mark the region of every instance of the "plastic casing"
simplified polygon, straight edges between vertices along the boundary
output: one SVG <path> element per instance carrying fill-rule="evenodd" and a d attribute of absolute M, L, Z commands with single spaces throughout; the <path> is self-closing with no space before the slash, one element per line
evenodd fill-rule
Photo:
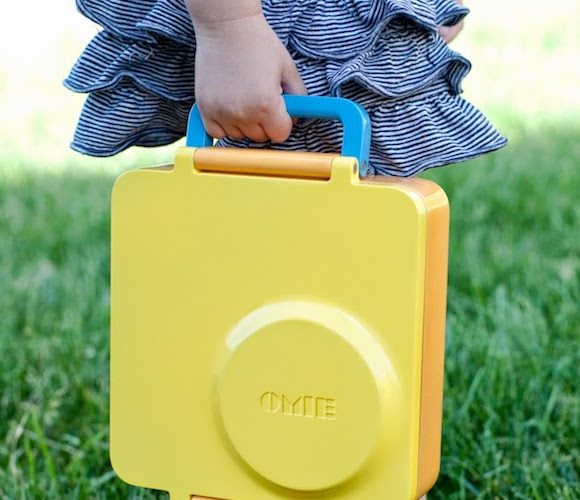
<path fill-rule="evenodd" d="M 418 498 L 434 485 L 439 467 L 449 212 L 445 193 L 429 180 L 359 179 L 355 158 L 326 154 L 331 178 L 324 179 L 202 171 L 195 164 L 196 148 L 180 148 L 173 166 L 127 171 L 115 184 L 112 200 L 111 339 L 111 461 L 120 478 L 134 485 L 169 491 L 172 499 L 186 500 L 193 495 L 228 500 L 262 500 L 294 498 L 373 500 Z M 297 162 L 309 153 L 294 155 Z"/>

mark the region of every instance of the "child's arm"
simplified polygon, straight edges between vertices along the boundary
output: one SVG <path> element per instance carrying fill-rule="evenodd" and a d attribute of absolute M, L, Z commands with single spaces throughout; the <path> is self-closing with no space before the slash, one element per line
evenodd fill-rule
<path fill-rule="evenodd" d="M 195 97 L 206 128 L 213 137 L 222 138 L 226 136 L 238 139 L 247 137 L 255 141 L 267 141 L 282 142 L 288 138 L 292 127 L 292 121 L 286 111 L 281 93 L 307 94 L 305 86 L 290 55 L 269 25 L 262 12 L 260 0 L 185 0 L 195 29 L 197 45 L 195 68 Z"/>

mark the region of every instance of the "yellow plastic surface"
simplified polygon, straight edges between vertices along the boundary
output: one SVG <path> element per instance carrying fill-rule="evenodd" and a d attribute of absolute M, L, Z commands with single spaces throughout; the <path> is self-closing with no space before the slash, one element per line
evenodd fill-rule
<path fill-rule="evenodd" d="M 111 461 L 120 477 L 131 484 L 170 491 L 172 498 L 185 500 L 194 495 L 227 500 L 256 500 L 308 498 L 364 500 L 417 498 L 433 485 L 438 470 L 442 380 L 448 210 L 445 194 L 430 181 L 359 180 L 354 159 L 329 155 L 330 179 L 291 178 L 196 170 L 194 148 L 179 149 L 174 168 L 144 169 L 124 173 L 114 187 L 112 213 L 111 408 Z"/>

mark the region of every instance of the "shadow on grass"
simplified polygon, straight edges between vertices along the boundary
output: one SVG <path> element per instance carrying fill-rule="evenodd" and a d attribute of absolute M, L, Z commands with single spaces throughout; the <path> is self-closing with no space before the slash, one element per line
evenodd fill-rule
<path fill-rule="evenodd" d="M 452 207 L 446 378 L 442 470 L 432 498 L 574 498 L 578 496 L 577 397 L 574 392 L 578 365 L 577 338 L 579 287 L 580 240 L 577 236 L 580 214 L 576 201 L 580 188 L 579 127 L 553 126 L 535 135 L 516 130 L 510 148 L 474 162 L 426 173 L 447 191 Z M 108 358 L 109 196 L 115 176 L 72 168 L 50 174 L 26 170 L 21 174 L 0 175 L 0 388 L 0 496 L 28 498 L 154 498 L 160 494 L 128 487 L 115 478 L 108 461 Z"/>

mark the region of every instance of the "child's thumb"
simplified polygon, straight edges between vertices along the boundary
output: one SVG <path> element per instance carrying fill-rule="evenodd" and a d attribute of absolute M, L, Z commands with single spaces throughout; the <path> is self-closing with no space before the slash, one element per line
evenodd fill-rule
<path fill-rule="evenodd" d="M 284 93 L 298 95 L 308 95 L 308 91 L 294 63 L 290 62 L 286 66 L 282 75 L 282 88 Z M 293 124 L 296 125 L 299 119 L 294 117 L 292 119 Z"/>
<path fill-rule="evenodd" d="M 291 63 L 286 64 L 282 75 L 282 80 L 281 84 L 284 93 L 290 94 L 303 95 L 307 95 L 308 93 L 307 89 L 294 63 L 290 62 Z"/>

